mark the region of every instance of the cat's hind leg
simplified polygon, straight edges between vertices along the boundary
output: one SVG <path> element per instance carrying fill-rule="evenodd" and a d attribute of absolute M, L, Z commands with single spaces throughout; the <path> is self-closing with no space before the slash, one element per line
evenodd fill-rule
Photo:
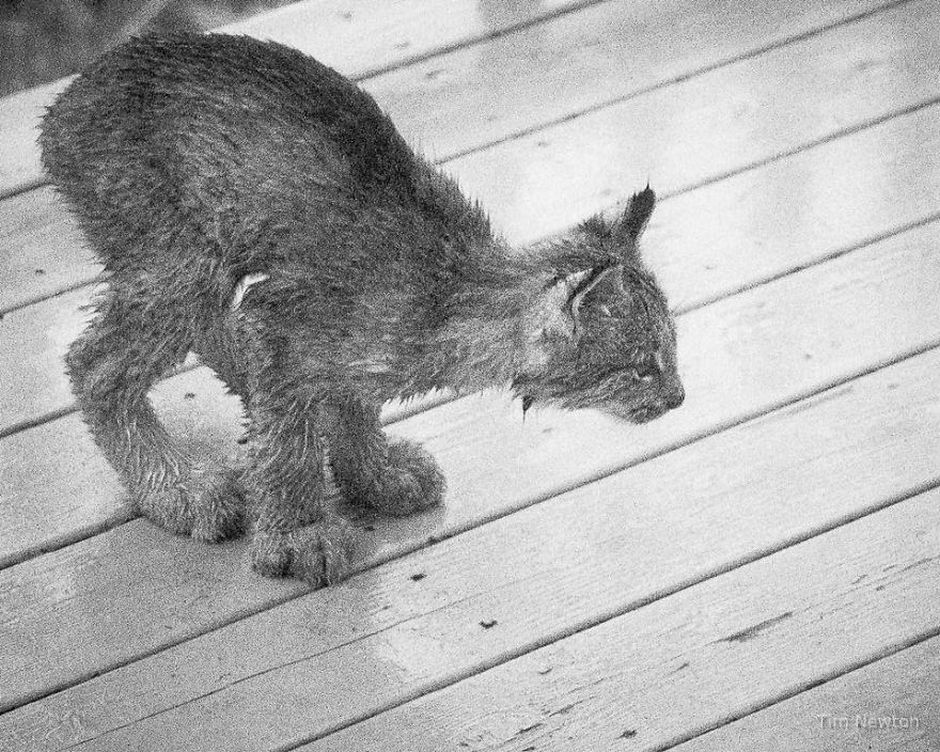
<path fill-rule="evenodd" d="M 193 323 L 187 319 L 185 306 L 165 298 L 166 287 L 150 285 L 138 279 L 123 280 L 116 274 L 98 305 L 97 315 L 70 347 L 66 361 L 74 392 L 85 420 L 102 452 L 119 474 L 138 511 L 169 531 L 211 541 L 227 538 L 241 531 L 244 508 L 233 475 L 220 468 L 200 466 L 170 438 L 154 413 L 147 397 L 149 389 L 165 372 L 185 358 L 192 341 Z"/>
<path fill-rule="evenodd" d="M 379 420 L 379 410 L 365 403 L 353 395 L 349 395 L 338 404 L 338 421 L 331 444 L 331 461 L 335 478 L 347 501 L 393 515 L 404 516 L 441 503 L 446 488 L 445 479 L 433 457 L 417 443 L 403 439 L 387 438 Z"/>

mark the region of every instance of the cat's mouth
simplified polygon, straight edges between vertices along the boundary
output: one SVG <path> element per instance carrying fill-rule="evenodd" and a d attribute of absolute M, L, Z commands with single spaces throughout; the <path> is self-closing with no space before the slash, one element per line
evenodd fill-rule
<path fill-rule="evenodd" d="M 644 424 L 664 415 L 671 408 L 661 403 L 655 403 L 639 407 L 631 408 L 621 404 L 608 404 L 601 407 L 602 411 L 611 414 L 620 419 L 636 424 Z M 521 398 L 523 418 L 535 402 L 535 397 L 522 393 Z"/>
<path fill-rule="evenodd" d="M 620 419 L 636 424 L 644 424 L 662 416 L 669 411 L 668 407 L 662 403 L 646 404 L 639 407 L 630 407 L 620 404 L 608 404 L 603 408 L 604 412 L 611 414 Z"/>
<path fill-rule="evenodd" d="M 637 424 L 644 424 L 664 415 L 669 410 L 664 406 L 648 406 L 633 410 L 628 413 L 628 420 Z"/>

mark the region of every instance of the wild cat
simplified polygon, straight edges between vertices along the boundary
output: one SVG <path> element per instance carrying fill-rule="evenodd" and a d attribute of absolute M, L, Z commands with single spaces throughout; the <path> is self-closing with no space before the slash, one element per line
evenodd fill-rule
<path fill-rule="evenodd" d="M 69 349 L 67 366 L 83 417 L 141 513 L 171 531 L 214 542 L 250 529 L 251 564 L 267 576 L 299 576 L 314 584 L 333 583 L 346 573 L 355 540 L 353 525 L 327 504 L 326 447 L 337 486 L 348 502 L 401 516 L 441 502 L 446 483 L 432 457 L 416 443 L 386 438 L 378 419 L 383 402 L 447 386 L 461 392 L 509 383 L 526 408 L 534 402 L 601 410 L 639 424 L 682 404 L 684 393 L 677 372 L 675 327 L 663 294 L 641 259 L 637 243 L 656 203 L 652 189 L 637 192 L 615 222 L 594 217 L 560 239 L 515 252 L 492 229 L 484 211 L 462 195 L 455 182 L 413 152 L 372 98 L 335 71 L 288 47 L 237 36 L 181 34 L 137 38 L 106 54 L 75 80 L 48 111 L 41 130 L 42 162 L 111 276 L 91 324 Z M 199 461 L 183 452 L 159 424 L 146 397 L 151 385 L 193 350 L 242 399 L 248 419 L 249 461 L 240 471 Z"/>

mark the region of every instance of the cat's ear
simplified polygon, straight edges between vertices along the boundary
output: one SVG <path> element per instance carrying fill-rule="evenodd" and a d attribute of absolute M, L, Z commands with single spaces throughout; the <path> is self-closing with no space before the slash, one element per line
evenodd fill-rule
<path fill-rule="evenodd" d="M 527 313 L 525 321 L 526 347 L 526 362 L 529 370 L 534 371 L 548 362 L 552 356 L 572 347 L 580 334 L 580 309 L 586 296 L 593 290 L 603 283 L 615 284 L 622 293 L 622 282 L 623 266 L 606 264 L 571 273 L 552 282 L 542 290 Z"/>
<path fill-rule="evenodd" d="M 624 267 L 620 264 L 605 264 L 568 276 L 576 278 L 574 286 L 569 285 L 570 295 L 567 310 L 574 327 L 574 333 L 577 334 L 580 327 L 580 309 L 585 298 L 590 292 L 602 285 L 610 285 L 617 294 L 624 294 L 623 281 Z"/>
<path fill-rule="evenodd" d="M 616 227 L 615 234 L 619 240 L 635 243 L 647 225 L 656 203 L 656 197 L 654 192 L 648 184 L 644 190 L 633 195 L 628 206 Z"/>

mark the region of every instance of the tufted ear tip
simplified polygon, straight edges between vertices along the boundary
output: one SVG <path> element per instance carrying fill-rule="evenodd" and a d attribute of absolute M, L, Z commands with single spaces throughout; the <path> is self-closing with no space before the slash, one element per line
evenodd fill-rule
<path fill-rule="evenodd" d="M 646 226 L 655 207 L 656 195 L 652 188 L 648 184 L 643 190 L 633 195 L 619 225 L 618 234 L 623 238 L 635 242 L 642 233 Z"/>

